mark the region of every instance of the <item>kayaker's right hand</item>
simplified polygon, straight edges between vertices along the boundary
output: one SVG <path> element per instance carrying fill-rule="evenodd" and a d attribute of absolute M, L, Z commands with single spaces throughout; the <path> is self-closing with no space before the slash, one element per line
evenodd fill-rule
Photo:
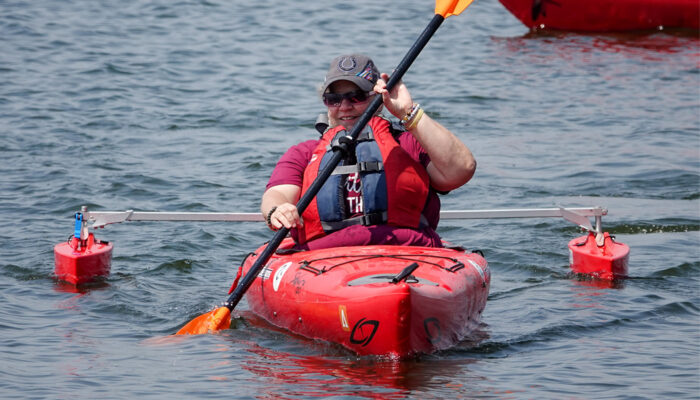
<path fill-rule="evenodd" d="M 298 226 L 303 226 L 303 221 L 301 218 L 295 205 L 290 203 L 283 203 L 276 207 L 270 216 L 270 225 L 277 230 L 281 229 L 283 226 L 288 229 L 296 228 Z"/>
<path fill-rule="evenodd" d="M 269 187 L 263 195 L 261 205 L 261 212 L 271 230 L 280 230 L 283 226 L 289 229 L 304 225 L 294 204 L 300 199 L 301 187 L 296 185 L 288 184 L 284 184 Z"/>

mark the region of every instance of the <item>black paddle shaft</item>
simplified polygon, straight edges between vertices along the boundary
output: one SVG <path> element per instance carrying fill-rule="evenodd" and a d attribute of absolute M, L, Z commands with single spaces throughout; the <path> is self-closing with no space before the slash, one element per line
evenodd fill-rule
<path fill-rule="evenodd" d="M 301 215 L 317 194 L 349 148 L 350 143 L 355 142 L 364 128 L 382 104 L 383 100 L 382 96 L 375 96 L 368 107 L 355 124 L 348 135 L 353 140 L 338 145 L 333 150 L 333 154 L 327 165 L 322 169 L 296 205 L 299 215 Z M 239 302 L 269 259 L 277 249 L 290 230 L 282 226 L 275 234 L 248 272 L 223 305 L 232 311 Z M 443 16 L 436 14 L 394 71 L 387 83 L 387 90 L 391 91 L 403 76 L 444 20 Z"/>

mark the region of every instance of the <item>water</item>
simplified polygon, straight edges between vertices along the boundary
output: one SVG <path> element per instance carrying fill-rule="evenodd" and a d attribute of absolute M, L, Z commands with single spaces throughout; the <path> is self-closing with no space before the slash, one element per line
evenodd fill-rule
<path fill-rule="evenodd" d="M 492 290 L 480 330 L 453 349 L 403 362 L 357 357 L 332 345 L 307 340 L 262 325 L 240 305 L 233 329 L 218 334 L 163 340 L 188 320 L 222 302 L 243 256 L 271 236 L 260 223 L 131 223 L 109 226 L 96 236 L 115 243 L 112 273 L 105 283 L 76 293 L 53 281 L 53 246 L 72 234 L 72 214 L 85 204 L 94 210 L 126 210 L 255 212 L 271 168 L 287 146 L 313 136 L 312 123 L 322 107 L 315 93 L 330 58 L 355 50 L 370 54 L 386 72 L 396 65 L 432 16 L 432 4 L 412 0 L 394 4 L 363 1 L 326 4 L 307 2 L 138 1 L 0 2 L 0 228 L 4 245 L 0 246 L 0 393 L 3 398 L 310 398 L 320 396 L 339 398 L 696 398 L 700 393 L 700 118 L 700 41 L 696 33 L 656 32 L 612 35 L 530 34 L 495 1 L 478 1 L 460 16 L 448 18 L 404 78 L 415 99 L 473 149 L 479 164 L 475 179 L 442 199 L 445 209 L 516 208 L 601 205 L 610 210 L 603 227 L 632 248 L 629 279 L 611 286 L 599 285 L 569 276 L 566 243 L 579 234 L 573 225 L 560 220 L 444 221 L 438 231 L 448 240 L 484 250 L 493 272 Z"/>

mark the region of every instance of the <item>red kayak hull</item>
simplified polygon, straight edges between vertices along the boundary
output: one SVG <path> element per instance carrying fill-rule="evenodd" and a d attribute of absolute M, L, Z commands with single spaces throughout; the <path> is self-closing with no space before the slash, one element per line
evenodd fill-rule
<path fill-rule="evenodd" d="M 532 30 L 562 30 L 600 32 L 643 30 L 666 28 L 679 28 L 700 29 L 700 1 L 696 0 L 499 0 L 509 11 L 525 25 Z"/>
<path fill-rule="evenodd" d="M 113 245 L 107 242 L 100 242 L 95 240 L 93 234 L 90 234 L 84 245 L 78 246 L 78 240 L 74 238 L 69 242 L 58 243 L 54 248 L 55 264 L 55 277 L 59 280 L 67 282 L 74 285 L 78 285 L 91 282 L 100 277 L 105 277 L 109 275 L 111 263 Z"/>
<path fill-rule="evenodd" d="M 617 242 L 605 231 L 603 246 L 598 246 L 595 239 L 595 235 L 591 233 L 587 235 L 571 240 L 568 245 L 570 252 L 570 267 L 574 273 L 588 275 L 592 277 L 607 280 L 612 280 L 625 278 L 628 276 L 629 248 L 626 244 Z"/>
<path fill-rule="evenodd" d="M 248 290 L 246 297 L 251 310 L 272 324 L 308 338 L 317 339 L 339 344 L 361 355 L 377 355 L 401 358 L 451 347 L 477 327 L 486 302 L 490 285 L 490 272 L 486 260 L 478 254 L 461 250 L 400 246 L 364 246 L 327 249 L 287 254 L 277 254 L 272 257 Z M 415 261 L 418 265 L 407 280 L 394 283 L 390 280 Z M 244 261 L 241 269 L 244 275 L 265 247 L 261 247 Z M 287 240 L 282 246 L 291 247 L 291 241 Z"/>

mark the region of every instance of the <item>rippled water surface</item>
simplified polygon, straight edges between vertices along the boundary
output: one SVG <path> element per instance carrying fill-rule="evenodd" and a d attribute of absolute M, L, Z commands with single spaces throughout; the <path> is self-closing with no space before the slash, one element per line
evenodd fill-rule
<path fill-rule="evenodd" d="M 314 136 L 312 125 L 322 106 L 315 93 L 329 60 L 341 52 L 368 52 L 386 72 L 396 65 L 431 18 L 433 3 L 415 0 L 399 2 L 345 2 L 99 1 L 0 1 L 0 226 L 3 242 L 0 248 L 0 395 L 4 398 L 316 398 L 614 398 L 697 398 L 700 391 L 700 47 L 697 32 L 647 32 L 613 35 L 531 34 L 496 1 L 482 0 L 445 22 L 403 80 L 429 114 L 454 131 L 474 152 L 480 165 L 471 183 L 442 198 L 444 209 L 518 208 L 601 205 L 609 209 L 602 226 L 631 247 L 630 278 L 608 286 L 569 275 L 566 243 L 580 232 L 566 220 L 497 220 L 443 221 L 439 231 L 447 240 L 484 250 L 494 276 L 481 330 L 452 349 L 405 362 L 358 357 L 330 344 L 310 341 L 263 325 L 240 304 L 234 328 L 217 335 L 163 339 L 191 318 L 223 302 L 240 259 L 271 236 L 261 223 L 129 223 L 109 226 L 96 235 L 115 244 L 112 273 L 103 284 L 76 292 L 53 281 L 53 246 L 72 234 L 72 215 L 84 204 L 95 210 L 255 212 L 269 172 L 289 145 Z"/>

